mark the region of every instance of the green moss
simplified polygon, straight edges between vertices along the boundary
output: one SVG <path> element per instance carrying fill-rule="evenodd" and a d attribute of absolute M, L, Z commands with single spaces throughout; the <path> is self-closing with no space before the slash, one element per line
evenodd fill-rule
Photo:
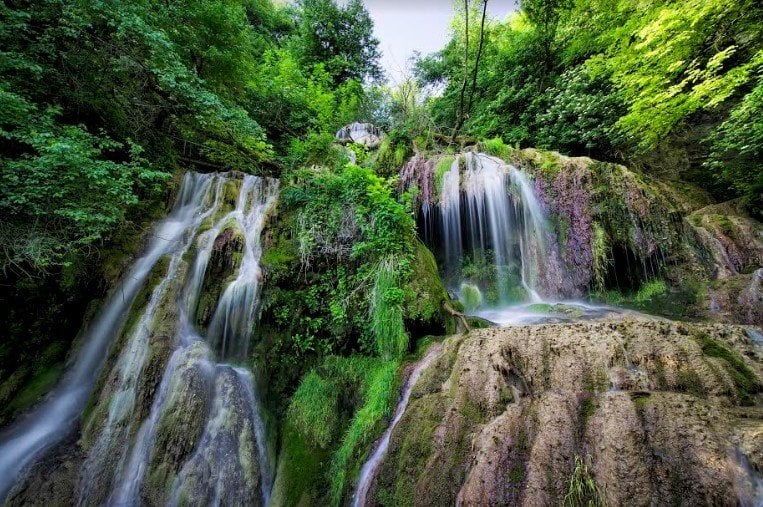
<path fill-rule="evenodd" d="M 282 444 L 278 460 L 278 468 L 271 495 L 271 505 L 278 506 L 317 505 L 321 504 L 320 498 L 325 496 L 325 482 L 322 477 L 329 462 L 329 453 L 323 449 L 311 446 L 302 434 L 288 420 L 284 427 L 281 440 Z"/>
<path fill-rule="evenodd" d="M 466 318 L 467 322 L 472 329 L 484 329 L 488 328 L 493 327 L 493 324 L 489 321 L 485 319 L 480 317 L 468 316 Z"/>
<path fill-rule="evenodd" d="M 636 302 L 643 303 L 652 299 L 657 296 L 663 295 L 667 290 L 667 284 L 662 280 L 652 280 L 642 284 L 642 285 L 634 298 Z"/>
<path fill-rule="evenodd" d="M 356 355 L 348 357 L 329 356 L 317 367 L 305 375 L 291 401 L 284 421 L 277 483 L 274 490 L 274 497 L 283 499 L 286 505 L 293 505 L 305 498 L 310 498 L 312 503 L 338 505 L 347 493 L 348 488 L 352 485 L 372 443 L 382 432 L 386 425 L 384 421 L 391 413 L 396 399 L 400 380 L 397 361 L 383 361 L 376 358 Z M 317 453 L 320 463 L 312 458 Z"/>
<path fill-rule="evenodd" d="M 211 222 L 216 223 L 228 213 L 234 210 L 236 207 L 242 184 L 243 184 L 243 179 L 237 178 L 232 178 L 225 181 L 223 185 L 222 194 L 220 205 Z"/>
<path fill-rule="evenodd" d="M 380 435 L 383 430 L 382 420 L 391 414 L 397 392 L 396 373 L 398 364 L 394 361 L 381 362 L 376 368 L 369 371 L 366 376 L 366 388 L 362 406 L 355 414 L 349 427 L 344 435 L 341 444 L 332 457 L 330 470 L 331 492 L 331 505 L 340 505 L 348 487 L 353 483 L 366 456 L 372 442 Z"/>
<path fill-rule="evenodd" d="M 707 394 L 699 374 L 693 370 L 684 368 L 677 371 L 677 384 L 676 388 L 680 391 L 688 393 L 701 398 L 706 398 Z"/>
<path fill-rule="evenodd" d="M 462 401 L 462 402 L 458 408 L 459 412 L 467 419 L 478 424 L 482 424 L 486 422 L 487 418 L 487 409 L 480 402 L 468 397 Z"/>
<path fill-rule="evenodd" d="M 706 215 L 707 219 L 724 234 L 729 237 L 733 238 L 736 231 L 736 227 L 729 217 L 725 215 L 717 214 L 709 214 L 711 215 Z"/>
<path fill-rule="evenodd" d="M 166 277 L 171 259 L 168 255 L 158 260 L 152 269 L 146 282 L 136 296 L 130 308 L 127 319 L 123 327 L 123 335 L 130 333 L 141 316 L 151 296 L 156 288 Z"/>
<path fill-rule="evenodd" d="M 405 289 L 404 314 L 406 321 L 415 321 L 422 324 L 429 324 L 429 327 L 444 327 L 449 316 L 444 313 L 443 306 L 449 299 L 447 292 L 442 283 L 434 255 L 420 240 L 416 239 L 414 245 L 414 253 L 412 269 L 410 280 Z"/>
<path fill-rule="evenodd" d="M 693 336 L 701 347 L 703 354 L 709 357 L 717 358 L 723 361 L 723 364 L 727 372 L 731 377 L 736 387 L 738 401 L 743 405 L 750 405 L 754 403 L 754 395 L 760 391 L 761 386 L 757 376 L 745 363 L 742 359 L 730 350 L 712 338 L 706 333 L 698 330 Z"/>
<path fill-rule="evenodd" d="M 299 387 L 292 398 L 287 417 L 293 426 L 315 447 L 326 448 L 332 438 L 336 436 L 336 427 L 338 423 L 338 388 L 332 379 L 325 379 L 319 376 L 315 371 L 311 371 L 303 379 Z"/>
<path fill-rule="evenodd" d="M 291 268 L 298 260 L 298 252 L 296 246 L 293 242 L 286 240 L 281 240 L 279 239 L 272 247 L 266 248 L 261 260 L 261 264 L 265 267 L 269 276 L 276 276 L 291 272 Z"/>
<path fill-rule="evenodd" d="M 37 366 L 36 372 L 19 392 L 15 396 L 8 404 L 3 406 L 2 413 L 3 418 L 12 414 L 16 414 L 22 412 L 33 405 L 43 396 L 47 393 L 55 386 L 63 371 L 64 364 L 60 362 L 52 364 L 41 364 Z M 61 344 L 53 344 L 57 348 Z"/>
<path fill-rule="evenodd" d="M 379 489 L 387 489 L 391 501 L 388 505 L 403 506 L 415 506 L 415 491 L 417 484 L 423 477 L 433 451 L 434 432 L 440 424 L 445 408 L 445 397 L 440 394 L 431 394 L 410 402 L 409 406 L 399 425 L 400 430 L 393 432 L 390 443 L 390 451 L 380 468 L 377 483 Z M 429 491 L 446 491 L 430 487 Z M 454 445 L 449 450 L 456 450 Z"/>
<path fill-rule="evenodd" d="M 593 396 L 586 396 L 581 405 L 581 416 L 583 420 L 583 425 L 585 428 L 585 423 L 595 412 L 597 407 L 595 399 Z"/>
<path fill-rule="evenodd" d="M 455 157 L 451 155 L 443 155 L 437 162 L 435 166 L 434 173 L 434 183 L 436 192 L 441 193 L 442 191 L 443 180 L 446 173 L 449 172 L 455 159 Z"/>
<path fill-rule="evenodd" d="M 465 310 L 470 312 L 475 310 L 483 304 L 483 298 L 479 288 L 475 284 L 463 283 L 461 286 L 461 296 Z"/>
<path fill-rule="evenodd" d="M 638 410 L 643 410 L 646 405 L 650 402 L 651 398 L 650 393 L 646 392 L 633 392 L 631 395 L 631 399 Z"/>
<path fill-rule="evenodd" d="M 506 160 L 510 158 L 513 152 L 512 148 L 506 144 L 499 136 L 494 138 L 485 140 L 479 144 L 481 150 L 493 156 Z"/>

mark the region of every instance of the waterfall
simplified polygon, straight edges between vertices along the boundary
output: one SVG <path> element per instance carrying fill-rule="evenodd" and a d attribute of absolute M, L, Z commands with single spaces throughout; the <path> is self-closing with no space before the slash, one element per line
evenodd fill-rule
<path fill-rule="evenodd" d="M 278 181 L 234 173 L 215 174 L 187 173 L 170 216 L 159 223 L 145 254 L 136 261 L 83 336 L 81 348 L 59 386 L 33 412 L 0 437 L 0 498 L 7 494 L 25 467 L 73 430 L 98 376 L 111 343 L 119 339 L 119 350 L 109 370 L 102 373 L 104 380 L 95 409 L 82 433 L 86 453 L 75 503 L 83 505 L 101 504 L 136 505 L 145 503 L 143 489 L 152 471 L 160 470 L 175 482 L 164 485 L 166 495 L 174 499 L 190 498 L 200 503 L 267 503 L 274 472 L 267 450 L 265 427 L 252 374 L 241 365 L 247 361 L 262 277 L 259 262 L 261 254 L 260 236 L 268 210 L 274 205 L 278 190 Z M 224 235 L 241 234 L 241 252 L 236 251 L 235 270 L 223 286 L 207 330 L 196 323 L 196 312 L 213 252 Z M 152 290 L 137 318 L 127 319 L 133 302 L 162 257 L 167 261 L 166 274 Z M 167 436 L 186 412 L 197 432 Z M 222 488 L 206 484 L 208 477 L 215 476 Z"/>
<path fill-rule="evenodd" d="M 535 302 L 540 301 L 540 280 L 546 256 L 546 235 L 549 229 L 541 206 L 526 175 L 521 171 L 497 158 L 488 155 L 468 152 L 462 156 L 463 161 L 457 157 L 449 170 L 443 175 L 438 202 L 441 241 L 444 254 L 443 262 L 446 282 L 463 298 L 464 288 L 485 295 L 485 304 L 496 308 L 528 300 Z"/>
<path fill-rule="evenodd" d="M 456 157 L 449 170 L 443 175 L 439 201 L 442 232 L 445 254 L 445 265 L 455 272 L 461 261 L 463 240 L 461 234 L 460 178 L 459 161 Z"/>
<path fill-rule="evenodd" d="M 441 350 L 441 344 L 436 343 L 429 348 L 424 356 L 414 367 L 403 387 L 402 395 L 394 411 L 393 420 L 377 443 L 373 452 L 369 458 L 364 464 L 360 472 L 357 485 L 353 497 L 353 507 L 361 507 L 366 504 L 368 492 L 375 477 L 379 464 L 386 454 L 392 432 L 401 420 L 409 401 L 411 393 L 422 373 L 437 356 Z"/>

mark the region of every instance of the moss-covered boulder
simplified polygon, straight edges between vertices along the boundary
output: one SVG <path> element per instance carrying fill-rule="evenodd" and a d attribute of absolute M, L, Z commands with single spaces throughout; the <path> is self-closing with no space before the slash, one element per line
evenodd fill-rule
<path fill-rule="evenodd" d="M 409 283 L 405 291 L 405 321 L 406 327 L 414 339 L 426 335 L 443 335 L 455 332 L 455 322 L 451 322 L 453 318 L 445 309 L 446 304 L 451 300 L 442 283 L 435 258 L 429 249 L 419 240 L 414 240 L 414 259 Z"/>

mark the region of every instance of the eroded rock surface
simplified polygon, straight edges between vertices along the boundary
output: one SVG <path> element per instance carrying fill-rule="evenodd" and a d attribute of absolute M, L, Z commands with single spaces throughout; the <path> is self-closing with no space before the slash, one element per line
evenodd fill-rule
<path fill-rule="evenodd" d="M 408 408 L 392 435 L 388 453 L 381 466 L 371 495 L 377 505 L 562 505 L 572 482 L 593 480 L 585 495 L 590 499 L 606 500 L 609 505 L 730 505 L 755 503 L 755 467 L 760 471 L 763 439 L 760 387 L 763 352 L 739 326 L 695 325 L 633 317 L 624 320 L 542 325 L 479 330 L 446 340 L 438 358 L 427 368 L 412 393 Z"/>

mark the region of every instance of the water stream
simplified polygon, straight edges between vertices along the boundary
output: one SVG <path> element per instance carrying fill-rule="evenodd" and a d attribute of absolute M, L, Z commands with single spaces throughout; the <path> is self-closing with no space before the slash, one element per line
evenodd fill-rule
<path fill-rule="evenodd" d="M 205 208 L 205 199 L 213 190 L 213 177 L 198 175 L 186 179 L 176 204 L 169 217 L 157 224 L 146 251 L 134 264 L 111 294 L 101 310 L 79 339 L 81 347 L 58 386 L 33 410 L 0 435 L 0 499 L 4 498 L 23 470 L 46 450 L 60 441 L 73 430 L 102 367 L 107 351 L 113 339 L 117 336 L 132 302 L 158 260 L 169 253 L 184 248 L 188 240 L 184 233 L 199 224 Z"/>
<path fill-rule="evenodd" d="M 422 373 L 437 356 L 441 349 L 441 345 L 437 343 L 430 346 L 423 358 L 418 362 L 404 384 L 402 395 L 395 409 L 392 421 L 376 444 L 373 453 L 364 464 L 360 472 L 358 481 L 353 498 L 353 507 L 361 507 L 366 504 L 367 496 L 381 461 L 386 454 L 392 432 L 400 421 L 407 407 L 411 393 Z"/>
<path fill-rule="evenodd" d="M 170 504 L 188 497 L 210 505 L 267 503 L 273 478 L 273 468 L 266 445 L 267 439 L 252 372 L 245 368 L 260 290 L 261 233 L 268 210 L 274 205 L 278 190 L 278 181 L 234 173 L 210 174 L 187 173 L 171 216 L 159 223 L 145 254 L 137 260 L 81 338 L 82 345 L 59 386 L 30 414 L 0 436 L 0 498 L 6 496 L 25 468 L 73 431 L 99 374 L 105 377 L 97 406 L 103 406 L 102 422 L 96 425 L 82 470 L 75 504 L 139 505 L 145 503 L 144 490 L 147 476 L 158 464 L 173 469 L 174 483 L 167 485 Z M 231 280 L 227 280 L 207 329 L 200 328 L 194 319 L 209 263 L 222 233 L 242 235 L 238 263 Z M 187 408 L 189 400 L 196 401 L 199 435 L 175 435 L 194 452 L 177 463 L 164 463 L 167 441 L 173 418 Z M 147 303 L 129 329 L 123 330 L 132 302 L 161 258 L 168 258 L 166 275 L 153 289 Z M 147 369 L 157 366 L 157 350 L 168 350 L 156 387 L 146 386 Z M 123 343 L 110 370 L 100 373 L 110 344 L 121 335 Z M 234 206 L 229 203 L 231 191 L 238 193 Z"/>

